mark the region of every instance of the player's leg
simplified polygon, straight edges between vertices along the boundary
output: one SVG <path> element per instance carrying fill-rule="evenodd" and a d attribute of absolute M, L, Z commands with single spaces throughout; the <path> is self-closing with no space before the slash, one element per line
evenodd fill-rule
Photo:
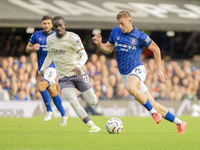
<path fill-rule="evenodd" d="M 88 75 L 86 75 L 86 74 L 82 76 L 81 79 L 76 78 L 74 81 L 75 84 L 77 89 L 82 92 L 83 95 L 88 103 L 88 104 L 93 105 L 97 105 L 98 101 L 98 99 L 94 92 L 93 88 L 92 90 L 91 82 Z"/>
<path fill-rule="evenodd" d="M 49 86 L 48 91 L 53 100 L 54 103 L 58 110 L 60 111 L 61 115 L 61 124 L 59 125 L 63 126 L 66 126 L 67 124 L 68 115 L 66 113 L 64 108 L 62 104 L 62 100 L 59 94 L 58 95 L 56 84 L 52 84 L 54 85 Z"/>
<path fill-rule="evenodd" d="M 91 133 L 93 132 L 95 133 L 100 131 L 101 129 L 95 125 L 93 121 L 90 118 L 86 112 L 82 107 L 79 102 L 77 98 L 76 91 L 76 89 L 74 88 L 62 88 L 61 91 L 65 99 L 69 101 L 70 104 L 73 108 L 77 115 L 83 122 L 89 126 L 90 130 L 89 132 Z"/>
<path fill-rule="evenodd" d="M 141 104 L 149 111 L 153 118 L 156 122 L 157 123 L 159 123 L 160 122 L 162 118 L 161 116 L 152 105 L 149 100 L 144 93 L 140 89 L 140 84 L 141 82 L 139 78 L 137 77 L 139 76 L 131 75 L 128 78 L 126 88 L 129 93 L 133 96 L 134 96 L 137 101 Z"/>
<path fill-rule="evenodd" d="M 89 89 L 83 92 L 82 93 L 89 105 L 97 105 L 98 101 L 98 99 L 94 92 L 95 91 L 91 88 L 89 88 Z"/>
<path fill-rule="evenodd" d="M 49 93 L 52 98 L 55 105 L 60 112 L 61 114 L 61 124 L 59 125 L 63 126 L 66 126 L 68 117 L 62 104 L 62 100 L 60 96 L 57 91 L 56 82 L 55 80 L 57 76 L 56 69 L 52 67 L 50 67 L 46 69 L 44 73 L 44 80 L 48 82 L 49 84 L 47 89 Z"/>
<path fill-rule="evenodd" d="M 91 110 L 94 115 L 98 115 L 101 113 L 97 112 L 96 108 L 97 109 L 96 107 L 98 103 L 99 100 L 95 94 L 93 88 L 91 88 L 83 92 L 82 93 L 88 104 L 87 107 L 90 112 Z"/>
<path fill-rule="evenodd" d="M 66 113 L 64 109 L 62 104 L 62 100 L 60 96 L 57 91 L 56 84 L 51 85 L 48 89 L 48 91 L 53 100 L 53 101 L 57 108 L 60 112 L 62 117 L 65 116 L 65 112 Z"/>
<path fill-rule="evenodd" d="M 153 118 L 156 122 L 157 123 L 159 123 L 161 121 L 162 117 L 154 108 L 151 104 L 150 102 L 144 93 L 144 92 L 148 91 L 147 90 L 146 86 L 142 86 L 144 79 L 145 81 L 146 75 L 146 70 L 144 66 L 142 65 L 140 65 L 132 70 L 129 74 L 125 75 L 121 75 L 123 82 L 128 92 L 133 96 L 134 96 L 137 101 L 141 104 L 149 111 Z"/>
<path fill-rule="evenodd" d="M 171 113 L 167 108 L 160 104 L 156 102 L 155 102 L 153 98 L 149 92 L 150 91 L 146 91 L 145 94 L 148 98 L 150 102 L 157 111 L 161 114 L 163 118 L 167 120 L 176 124 L 177 125 L 178 133 L 184 133 L 185 131 L 185 129 L 187 125 L 187 123 L 181 120 Z"/>
<path fill-rule="evenodd" d="M 37 86 L 37 88 L 41 94 L 45 105 L 47 109 L 47 111 L 45 115 L 44 121 L 48 121 L 48 120 L 52 119 L 52 110 L 50 102 L 50 96 L 47 90 L 46 89 L 47 85 L 48 87 L 48 82 L 46 81 L 38 81 Z"/>

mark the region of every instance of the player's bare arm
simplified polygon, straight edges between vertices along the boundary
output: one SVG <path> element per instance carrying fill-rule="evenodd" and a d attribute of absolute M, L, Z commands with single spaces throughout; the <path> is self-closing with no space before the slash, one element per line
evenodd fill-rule
<path fill-rule="evenodd" d="M 43 82 L 44 76 L 44 72 L 45 71 L 41 70 L 38 76 L 37 80 Z"/>
<path fill-rule="evenodd" d="M 26 47 L 26 51 L 27 53 L 31 53 L 31 52 L 39 50 L 39 44 L 33 44 L 29 42 Z"/>
<path fill-rule="evenodd" d="M 163 72 L 161 66 L 161 56 L 160 49 L 154 41 L 152 41 L 152 42 L 148 48 L 149 49 L 154 53 L 154 57 L 156 62 L 157 67 L 156 65 L 157 75 L 159 79 L 159 80 L 165 83 L 168 78 Z"/>
<path fill-rule="evenodd" d="M 74 72 L 75 75 L 79 78 L 81 78 L 81 72 L 80 68 L 76 67 L 70 72 Z"/>
<path fill-rule="evenodd" d="M 103 52 L 107 54 L 109 54 L 113 51 L 114 47 L 114 45 L 108 42 L 104 44 L 103 42 L 102 44 L 102 38 L 100 34 L 96 34 L 92 39 L 93 41 L 99 49 Z"/>

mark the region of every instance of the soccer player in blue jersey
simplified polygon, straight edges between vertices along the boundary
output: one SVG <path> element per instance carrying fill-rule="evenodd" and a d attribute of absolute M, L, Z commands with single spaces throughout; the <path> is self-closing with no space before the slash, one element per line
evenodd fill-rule
<path fill-rule="evenodd" d="M 102 43 L 102 38 L 100 34 L 97 34 L 92 38 L 94 42 L 101 51 L 107 54 L 111 53 L 115 47 L 115 52 L 119 70 L 123 81 L 128 92 L 141 104 L 150 112 L 154 120 L 158 123 L 161 121 L 162 117 L 168 121 L 173 122 L 177 125 L 178 133 L 184 133 L 187 123 L 183 121 L 176 117 L 171 113 L 163 106 L 155 102 L 144 83 L 147 73 L 145 68 L 140 60 L 141 54 L 144 46 L 151 50 L 154 54 L 154 56 L 156 63 L 156 67 L 157 75 L 160 80 L 165 83 L 168 77 L 163 73 L 161 66 L 161 56 L 159 47 L 156 44 L 148 35 L 143 32 L 139 31 L 140 30 L 132 25 L 131 15 L 130 15 L 129 11 L 122 11 L 118 13 L 116 18 L 119 26 L 114 28 L 111 32 L 110 36 L 107 43 Z"/>
<path fill-rule="evenodd" d="M 62 105 L 62 100 L 57 91 L 55 77 L 56 79 L 57 75 L 54 63 L 52 62 L 46 70 L 45 69 L 44 76 L 44 80 L 40 81 L 39 79 L 38 82 L 37 87 L 41 94 L 45 104 L 47 111 L 45 116 L 44 121 L 48 121 L 48 120 L 52 119 L 52 110 L 50 102 L 50 96 L 52 97 L 53 101 L 57 108 L 60 112 L 62 117 L 61 118 L 61 126 L 65 126 L 67 122 L 68 117 Z M 54 31 L 52 29 L 52 17 L 48 16 L 43 16 L 42 18 L 42 22 L 41 24 L 43 29 L 39 31 L 36 31 L 31 37 L 29 42 L 26 47 L 26 50 L 28 53 L 35 52 L 36 50 L 37 54 L 38 68 L 38 72 L 40 71 L 41 67 L 43 64 L 48 52 L 46 40 L 48 36 L 54 33 Z"/>

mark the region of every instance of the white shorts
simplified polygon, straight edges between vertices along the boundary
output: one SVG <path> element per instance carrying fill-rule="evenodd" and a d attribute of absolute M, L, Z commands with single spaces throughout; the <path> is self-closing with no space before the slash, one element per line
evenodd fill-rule
<path fill-rule="evenodd" d="M 138 77 L 139 78 L 141 82 L 140 84 L 140 88 L 139 88 L 142 92 L 146 92 L 148 90 L 145 84 L 144 83 L 144 82 L 146 78 L 147 72 L 144 66 L 142 65 L 139 66 L 133 69 L 130 73 L 125 75 L 121 75 L 124 85 L 126 86 L 128 78 L 130 75 L 134 75 Z"/>
<path fill-rule="evenodd" d="M 57 74 L 56 69 L 52 67 L 47 68 L 44 72 L 44 80 L 48 82 L 50 84 L 48 85 L 56 84 L 55 78 L 56 80 Z"/>

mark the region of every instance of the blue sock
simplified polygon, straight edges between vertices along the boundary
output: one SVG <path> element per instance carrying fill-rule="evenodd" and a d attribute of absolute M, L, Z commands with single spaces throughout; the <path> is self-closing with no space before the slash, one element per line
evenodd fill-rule
<path fill-rule="evenodd" d="M 54 102 L 54 103 L 59 111 L 60 111 L 62 117 L 63 116 L 65 115 L 65 111 L 62 105 L 62 101 L 61 97 L 57 94 L 57 96 L 56 97 L 52 97 Z"/>
<path fill-rule="evenodd" d="M 44 102 L 47 109 L 47 111 L 52 111 L 50 101 L 50 96 L 47 90 L 45 88 L 45 90 L 40 92 L 42 96 Z"/>
<path fill-rule="evenodd" d="M 165 119 L 171 122 L 173 122 L 175 120 L 175 116 L 171 113 L 170 114 L 169 110 L 165 117 Z"/>
<path fill-rule="evenodd" d="M 152 110 L 153 106 L 151 104 L 148 99 L 147 99 L 146 103 L 142 104 L 148 111 Z"/>

